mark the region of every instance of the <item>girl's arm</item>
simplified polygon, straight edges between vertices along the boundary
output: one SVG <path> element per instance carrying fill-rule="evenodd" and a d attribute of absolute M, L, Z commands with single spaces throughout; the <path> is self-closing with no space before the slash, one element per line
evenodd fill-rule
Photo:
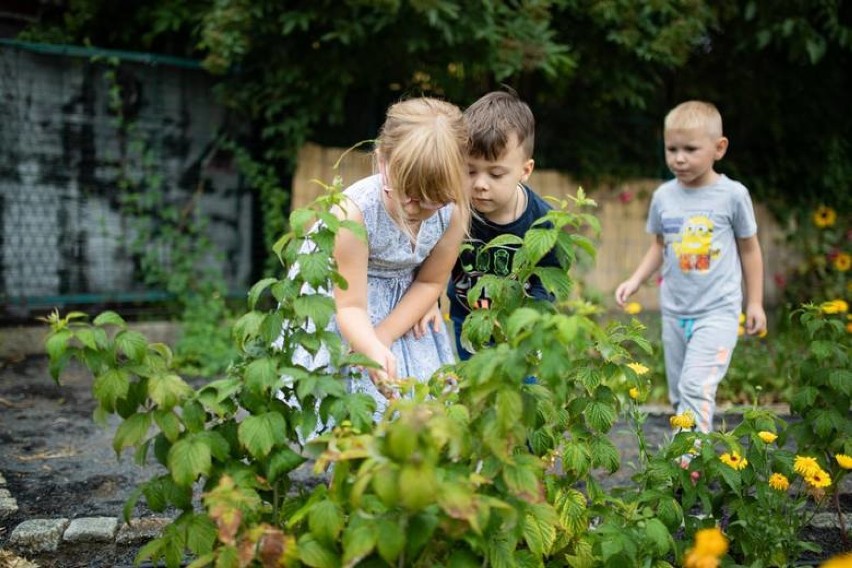
<path fill-rule="evenodd" d="M 663 261 L 664 244 L 662 235 L 655 235 L 653 240 L 640 263 L 630 278 L 620 284 L 615 293 L 615 299 L 619 306 L 623 306 L 629 297 L 638 290 L 642 283 L 648 279 L 651 275 L 659 269 Z"/>
<path fill-rule="evenodd" d="M 413 283 L 397 305 L 377 327 L 377 333 L 385 345 L 390 345 L 414 327 L 420 320 L 435 304 L 446 287 L 452 268 L 457 258 L 465 232 L 464 223 L 458 210 L 454 208 L 448 228 L 419 269 Z"/>
<path fill-rule="evenodd" d="M 381 341 L 369 317 L 367 302 L 367 268 L 369 248 L 366 242 L 348 229 L 342 228 L 336 236 L 334 255 L 340 273 L 348 284 L 346 289 L 335 287 L 333 292 L 336 305 L 337 322 L 342 336 L 353 350 L 373 359 L 382 366 L 382 370 L 370 369 L 370 375 L 382 394 L 390 397 L 383 385 L 385 380 L 396 380 L 396 360 L 386 344 Z M 333 212 L 340 218 L 351 220 L 363 225 L 364 221 L 361 211 L 349 200 L 344 209 L 337 209 Z"/>
<path fill-rule="evenodd" d="M 738 246 L 745 283 L 746 309 L 746 320 L 745 324 L 746 332 L 751 335 L 758 334 L 765 330 L 767 324 L 765 312 L 763 306 L 763 267 L 762 254 L 759 242 L 756 235 L 751 237 L 737 239 Z"/>

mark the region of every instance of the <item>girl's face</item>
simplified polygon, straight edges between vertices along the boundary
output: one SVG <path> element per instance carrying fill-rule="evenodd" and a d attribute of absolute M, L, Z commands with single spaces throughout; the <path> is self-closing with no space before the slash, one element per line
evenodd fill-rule
<path fill-rule="evenodd" d="M 667 129 L 664 134 L 666 163 L 670 170 L 684 187 L 695 188 L 706 186 L 715 182 L 717 175 L 713 168 L 715 162 L 723 157 L 727 148 L 728 141 L 725 137 L 713 138 L 702 128 L 688 128 L 686 129 Z"/>
<path fill-rule="evenodd" d="M 383 166 L 380 166 L 380 172 L 382 179 L 382 186 L 385 199 L 389 199 L 391 207 L 388 210 L 397 210 L 397 206 L 404 214 L 404 220 L 409 224 L 417 224 L 429 218 L 442 208 L 448 204 L 444 203 L 436 203 L 429 201 L 409 197 L 389 186 L 387 177 Z"/>

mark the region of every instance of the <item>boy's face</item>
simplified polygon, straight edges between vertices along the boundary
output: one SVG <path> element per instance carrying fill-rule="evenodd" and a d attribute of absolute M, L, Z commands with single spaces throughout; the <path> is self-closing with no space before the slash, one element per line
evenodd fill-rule
<path fill-rule="evenodd" d="M 713 168 L 715 162 L 723 157 L 728 145 L 728 138 L 711 136 L 704 128 L 688 128 L 686 129 L 667 129 L 664 134 L 666 163 L 670 170 L 684 187 L 697 188 L 712 184 L 716 180 L 717 174 Z"/>
<path fill-rule="evenodd" d="M 498 224 L 506 224 L 516 219 L 520 213 L 518 209 L 526 204 L 517 184 L 527 180 L 534 167 L 534 160 L 527 158 L 522 147 L 518 143 L 517 137 L 514 133 L 510 136 L 506 149 L 497 160 L 491 161 L 471 156 L 468 157 L 468 168 L 470 179 L 471 195 L 473 208 L 488 220 Z"/>

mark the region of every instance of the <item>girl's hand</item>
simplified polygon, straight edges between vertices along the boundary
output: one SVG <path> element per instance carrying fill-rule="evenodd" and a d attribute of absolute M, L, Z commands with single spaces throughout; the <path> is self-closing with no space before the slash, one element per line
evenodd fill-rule
<path fill-rule="evenodd" d="M 363 354 L 379 363 L 383 367 L 379 369 L 373 368 L 368 369 L 369 376 L 379 392 L 389 400 L 398 398 L 399 394 L 393 388 L 398 381 L 397 370 L 397 363 L 396 358 L 389 348 L 378 341 L 373 347 Z"/>
<path fill-rule="evenodd" d="M 441 330 L 441 324 L 443 319 L 443 315 L 439 307 L 438 303 L 435 303 L 420 320 L 416 322 L 412 330 L 415 338 L 419 339 L 423 337 L 428 333 L 429 329 L 437 333 Z"/>
<path fill-rule="evenodd" d="M 619 306 L 623 307 L 630 296 L 638 290 L 639 284 L 632 279 L 628 279 L 620 284 L 615 291 L 615 299 Z"/>

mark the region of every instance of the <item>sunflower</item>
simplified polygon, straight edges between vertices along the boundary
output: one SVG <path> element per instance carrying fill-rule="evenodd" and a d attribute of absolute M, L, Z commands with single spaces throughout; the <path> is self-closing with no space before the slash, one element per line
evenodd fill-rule
<path fill-rule="evenodd" d="M 820 206 L 813 214 L 812 219 L 815 226 L 821 229 L 833 226 L 835 224 L 837 215 L 833 208 L 825 206 Z"/>
<path fill-rule="evenodd" d="M 852 564 L 852 552 L 834 556 L 826 561 L 826 562 L 820 565 L 820 568 L 849 568 Z"/>
<path fill-rule="evenodd" d="M 670 417 L 670 424 L 672 428 L 679 428 L 684 430 L 693 428 L 695 424 L 695 419 L 691 411 L 687 411 L 682 414 Z"/>
<path fill-rule="evenodd" d="M 745 468 L 748 464 L 748 460 L 742 457 L 736 452 L 730 453 L 723 453 L 719 459 L 724 463 L 730 467 L 736 470 L 741 470 Z"/>
<path fill-rule="evenodd" d="M 827 301 L 820 304 L 820 310 L 825 314 L 835 314 L 844 313 L 848 311 L 848 303 L 841 299 L 834 299 L 836 300 Z"/>
<path fill-rule="evenodd" d="M 757 435 L 764 443 L 769 444 L 773 442 L 777 439 L 777 435 L 771 432 L 766 431 L 760 431 Z"/>
<path fill-rule="evenodd" d="M 835 458 L 840 467 L 844 469 L 852 469 L 852 456 L 847 455 L 843 454 L 835 454 Z"/>
<path fill-rule="evenodd" d="M 833 261 L 833 265 L 835 269 L 841 272 L 845 272 L 852 268 L 852 256 L 848 253 L 842 252 L 835 257 Z"/>
<path fill-rule="evenodd" d="M 832 482 L 829 474 L 824 471 L 820 470 L 810 475 L 804 477 L 805 481 L 811 486 L 815 488 L 822 488 L 829 487 Z"/>
<path fill-rule="evenodd" d="M 789 488 L 790 483 L 787 477 L 782 474 L 778 473 L 773 473 L 768 480 L 768 485 L 773 489 L 777 491 L 784 492 Z"/>
<path fill-rule="evenodd" d="M 807 456 L 800 456 L 796 455 L 794 462 L 794 471 L 805 477 L 807 477 L 817 472 L 822 471 L 822 469 L 815 458 Z"/>

